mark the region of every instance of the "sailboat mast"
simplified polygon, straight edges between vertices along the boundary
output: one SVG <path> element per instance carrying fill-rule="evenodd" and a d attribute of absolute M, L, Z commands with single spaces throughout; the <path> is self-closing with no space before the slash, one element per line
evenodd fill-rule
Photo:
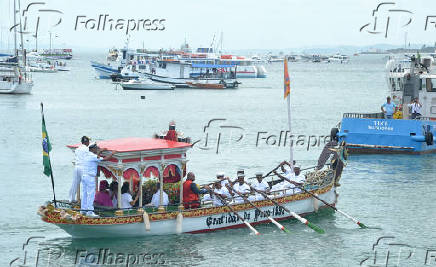
<path fill-rule="evenodd" d="M 23 65 L 26 66 L 26 55 L 24 53 L 24 49 L 23 32 L 23 26 L 21 22 L 21 2 L 22 1 L 18 0 L 18 15 L 20 15 L 20 31 L 21 49 L 21 54 L 23 61 Z"/>
<path fill-rule="evenodd" d="M 16 22 L 16 0 L 12 0 L 14 1 L 13 8 L 14 6 L 14 13 L 13 11 L 14 15 L 14 52 L 15 56 L 18 56 L 17 45 L 17 39 Z"/>

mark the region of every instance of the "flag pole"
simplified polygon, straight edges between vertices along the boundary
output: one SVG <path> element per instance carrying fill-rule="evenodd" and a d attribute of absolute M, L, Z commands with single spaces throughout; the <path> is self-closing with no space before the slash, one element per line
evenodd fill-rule
<path fill-rule="evenodd" d="M 291 111 L 290 92 L 290 80 L 288 72 L 288 62 L 287 57 L 285 57 L 284 62 L 284 95 L 287 100 L 288 121 L 289 127 L 289 134 L 293 133 L 292 132 L 291 121 Z M 290 159 L 289 164 L 290 162 L 291 171 L 293 172 L 294 165 L 293 162 L 293 144 L 291 140 L 290 147 Z"/>
<path fill-rule="evenodd" d="M 53 195 L 53 199 L 54 205 L 57 209 L 57 203 L 55 193 L 54 179 L 53 174 L 53 170 L 51 165 L 50 154 L 49 156 L 50 151 L 48 149 L 46 152 L 48 156 L 48 160 L 50 169 L 50 174 L 52 187 Z M 45 128 L 45 122 L 43 110 L 43 104 L 41 101 L 41 109 L 42 121 Z"/>
<path fill-rule="evenodd" d="M 292 134 L 291 127 L 291 108 L 290 95 L 288 95 L 287 98 L 287 102 L 288 116 L 289 130 L 289 134 Z M 292 173 L 293 171 L 294 166 L 293 161 L 293 144 L 291 140 L 290 145 L 290 159 L 289 164 L 290 162 Z"/>

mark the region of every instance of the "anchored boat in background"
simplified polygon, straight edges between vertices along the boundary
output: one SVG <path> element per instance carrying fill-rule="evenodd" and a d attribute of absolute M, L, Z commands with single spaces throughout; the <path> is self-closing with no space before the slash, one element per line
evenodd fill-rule
<path fill-rule="evenodd" d="M 413 154 L 436 153 L 436 147 L 435 141 L 436 131 L 436 74 L 432 72 L 432 59 L 429 57 L 418 57 L 413 56 L 407 61 L 395 59 L 390 59 L 387 64 L 387 80 L 392 99 L 396 101 L 399 109 L 392 119 L 386 119 L 383 113 L 345 113 L 339 127 L 340 128 L 332 128 L 331 135 L 347 143 L 347 148 L 350 153 L 384 153 Z M 416 98 L 422 106 L 420 109 L 420 114 L 412 114 L 411 105 Z"/>
<path fill-rule="evenodd" d="M 16 17 L 17 12 L 20 13 L 20 8 L 17 9 L 16 5 L 16 1 L 14 0 L 14 28 L 14 56 L 9 58 L 4 61 L 0 62 L 0 94 L 29 94 L 31 91 L 33 86 L 33 82 L 30 74 L 26 70 L 27 66 L 26 59 L 26 51 L 23 47 L 23 34 L 21 20 L 21 15 L 20 17 L 20 21 L 17 25 Z M 17 47 L 17 26 L 18 24 L 21 39 L 20 43 L 21 51 L 21 55 L 20 56 Z"/>

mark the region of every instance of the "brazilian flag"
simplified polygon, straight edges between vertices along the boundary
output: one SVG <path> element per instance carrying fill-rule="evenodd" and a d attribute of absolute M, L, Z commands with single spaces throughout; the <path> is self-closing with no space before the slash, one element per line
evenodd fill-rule
<path fill-rule="evenodd" d="M 43 173 L 47 176 L 50 176 L 52 173 L 51 165 L 50 160 L 49 153 L 52 149 L 47 132 L 45 124 L 44 116 L 42 116 L 42 138 L 43 158 L 43 163 L 44 169 Z"/>

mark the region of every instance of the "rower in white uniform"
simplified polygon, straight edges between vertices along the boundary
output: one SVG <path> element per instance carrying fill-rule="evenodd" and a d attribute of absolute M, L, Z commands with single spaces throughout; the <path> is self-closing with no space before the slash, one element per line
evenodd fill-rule
<path fill-rule="evenodd" d="M 223 172 L 219 172 L 219 174 L 218 172 L 216 176 L 217 178 L 217 179 L 221 181 L 221 186 L 223 187 L 227 187 L 225 186 L 229 183 L 229 179 L 227 178 L 225 178 L 225 173 Z"/>
<path fill-rule="evenodd" d="M 223 187 L 227 190 L 226 185 L 227 184 L 229 183 L 227 179 L 223 176 L 225 175 L 224 172 L 219 172 L 216 174 L 217 182 L 218 182 L 222 185 L 220 186 Z M 214 196 L 212 192 L 212 191 L 207 194 L 203 195 L 202 201 L 212 201 L 214 200 Z M 214 184 L 216 183 L 215 181 Z"/>
<path fill-rule="evenodd" d="M 82 194 L 81 205 L 81 214 L 86 213 L 87 216 L 94 217 L 98 217 L 94 212 L 94 204 L 93 206 L 95 195 L 95 178 L 97 174 L 98 163 L 103 160 L 107 160 L 111 158 L 116 151 L 113 151 L 107 156 L 103 158 L 100 157 L 100 153 L 103 151 L 98 152 L 98 148 L 96 143 L 94 143 L 89 146 L 89 152 L 86 153 L 83 160 L 83 174 L 81 182 L 83 190 Z"/>
<path fill-rule="evenodd" d="M 231 195 L 228 190 L 225 186 L 222 186 L 222 181 L 218 180 L 214 183 L 213 192 L 214 194 L 212 195 L 213 203 L 214 206 L 223 206 L 227 200 L 227 199 L 231 198 Z M 225 201 L 224 203 L 222 200 L 222 199 Z M 216 196 L 219 195 L 220 197 Z"/>
<path fill-rule="evenodd" d="M 294 167 L 294 171 L 292 173 L 289 168 L 285 169 L 284 170 L 284 176 L 281 175 L 276 172 L 274 172 L 278 177 L 282 178 L 282 182 L 278 184 L 274 185 L 272 191 L 276 191 L 281 190 L 280 196 L 286 195 L 290 195 L 300 193 L 301 191 L 296 185 L 285 180 L 283 177 L 286 177 L 287 179 L 297 183 L 300 185 L 304 184 L 305 177 L 302 175 L 299 167 Z"/>
<path fill-rule="evenodd" d="M 243 170 L 239 170 L 237 173 L 237 180 L 231 185 L 229 179 L 229 184 L 226 186 L 228 187 L 232 186 L 232 189 L 228 188 L 230 193 L 234 198 L 234 203 L 237 204 L 244 203 L 244 199 L 238 195 L 241 194 L 248 197 L 248 193 L 249 194 L 251 190 L 248 184 L 246 184 L 244 179 L 245 175 Z M 240 194 L 235 193 L 237 192 Z"/>
<path fill-rule="evenodd" d="M 268 184 L 267 182 L 263 180 L 263 175 L 261 172 L 257 172 L 255 175 L 257 180 L 251 185 L 255 190 L 262 192 L 266 194 L 268 193 L 270 189 Z M 255 195 L 251 195 L 249 198 L 250 201 L 256 201 L 263 200 L 265 199 L 263 195 L 255 191 L 254 190 Z"/>
<path fill-rule="evenodd" d="M 75 151 L 75 165 L 72 184 L 69 193 L 69 202 L 73 202 L 77 201 L 76 197 L 78 188 L 80 185 L 83 173 L 83 161 L 85 156 L 89 151 L 88 147 L 90 138 L 84 135 L 81 139 L 81 145 L 78 146 Z"/>

